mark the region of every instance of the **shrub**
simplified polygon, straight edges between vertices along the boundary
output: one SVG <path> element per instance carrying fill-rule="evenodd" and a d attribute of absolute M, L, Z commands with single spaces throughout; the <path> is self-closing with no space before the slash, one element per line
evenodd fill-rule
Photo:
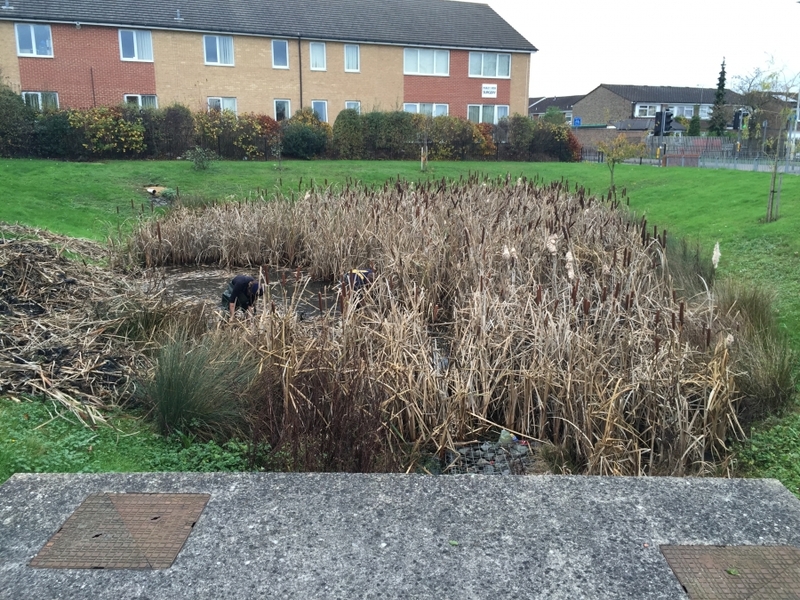
<path fill-rule="evenodd" d="M 162 347 L 158 355 L 153 379 L 144 384 L 144 396 L 153 406 L 157 426 L 164 435 L 174 432 L 190 433 L 204 439 L 226 440 L 245 431 L 244 398 L 257 371 L 257 362 L 241 347 L 237 331 L 205 335 L 198 340 L 191 339 L 184 333 L 177 334 Z"/>
<path fill-rule="evenodd" d="M 206 170 L 210 167 L 211 162 L 218 159 L 217 155 L 211 150 L 198 146 L 185 152 L 184 157 L 192 162 L 195 170 Z"/>
<path fill-rule="evenodd" d="M 481 146 L 483 145 L 484 139 L 481 133 L 475 126 L 464 118 L 451 116 L 439 116 L 431 119 L 430 130 L 430 137 L 433 142 L 431 160 L 464 160 L 465 158 L 482 154 Z"/>
<path fill-rule="evenodd" d="M 161 122 L 162 134 L 164 142 L 163 151 L 165 155 L 172 157 L 180 156 L 187 151 L 192 145 L 194 141 L 195 129 L 195 123 L 194 118 L 190 110 L 186 107 L 179 104 L 173 104 L 163 110 L 163 118 Z"/>
<path fill-rule="evenodd" d="M 346 109 L 339 113 L 333 127 L 333 146 L 338 157 L 342 159 L 358 159 L 363 157 L 364 153 L 364 126 L 363 121 L 360 115 L 356 110 L 350 109 Z"/>
<path fill-rule="evenodd" d="M 144 128 L 139 118 L 132 122 L 125 119 L 125 113 L 122 107 L 99 107 L 86 110 L 69 112 L 69 123 L 75 129 L 83 132 L 85 139 L 82 145 L 90 155 L 97 157 L 120 155 L 135 155 L 141 153 L 145 150 L 144 135 Z"/>
<path fill-rule="evenodd" d="M 289 121 L 284 129 L 282 146 L 283 154 L 287 156 L 303 159 L 311 159 L 324 153 L 327 146 L 327 137 L 325 133 L 321 128 L 317 128 L 310 124 L 302 122 L 293 122 Z"/>
<path fill-rule="evenodd" d="M 516 114 L 506 120 L 504 127 L 507 133 L 507 144 L 506 148 L 507 158 L 514 160 L 529 160 L 530 156 L 530 150 L 534 135 L 534 124 L 532 120 L 527 117 Z"/>
<path fill-rule="evenodd" d="M 392 159 L 415 158 L 418 152 L 417 143 L 417 131 L 412 114 L 402 111 L 385 112 L 373 111 L 364 116 L 364 124 L 365 146 L 368 158 L 379 159 Z"/>
<path fill-rule="evenodd" d="M 33 131 L 34 113 L 32 109 L 26 106 L 22 98 L 6 86 L 0 84 L 0 156 L 12 157 L 28 155 L 29 145 Z"/>
<path fill-rule="evenodd" d="M 74 129 L 70 124 L 68 111 L 49 111 L 39 114 L 36 118 L 33 132 L 34 136 L 33 149 L 36 155 L 45 158 L 57 158 L 66 159 L 81 155 L 85 140 L 81 130 Z"/>

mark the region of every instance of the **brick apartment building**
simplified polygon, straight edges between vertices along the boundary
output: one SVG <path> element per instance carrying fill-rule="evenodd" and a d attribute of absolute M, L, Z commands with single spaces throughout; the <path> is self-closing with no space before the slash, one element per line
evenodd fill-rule
<path fill-rule="evenodd" d="M 283 120 L 302 107 L 312 107 L 322 119 L 332 123 L 341 109 L 396 110 L 460 116 L 483 122 L 495 122 L 507 114 L 527 114 L 530 55 L 537 49 L 487 5 L 445 0 L 296 0 L 284 4 L 265 0 L 69 0 L 0 0 L 0 77 L 36 107 L 82 108 L 127 102 L 152 107 L 181 103 L 194 110 L 217 108 L 243 113 L 263 113 Z"/>

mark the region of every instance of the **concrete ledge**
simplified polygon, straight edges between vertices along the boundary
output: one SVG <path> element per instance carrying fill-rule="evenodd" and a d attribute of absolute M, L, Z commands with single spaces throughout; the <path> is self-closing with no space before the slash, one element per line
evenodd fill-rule
<path fill-rule="evenodd" d="M 400 598 L 449 599 L 562 598 L 667 599 L 687 597 L 659 550 L 659 545 L 800 545 L 800 502 L 776 480 L 753 480 L 531 476 L 525 477 L 298 474 L 172 474 L 15 475 L 0 488 L 0 599 L 119 599 L 134 600 L 292 598 Z M 171 568 L 153 571 L 111 570 L 53 570 L 28 567 L 29 561 L 90 492 L 176 492 L 211 493 L 211 500 Z"/>

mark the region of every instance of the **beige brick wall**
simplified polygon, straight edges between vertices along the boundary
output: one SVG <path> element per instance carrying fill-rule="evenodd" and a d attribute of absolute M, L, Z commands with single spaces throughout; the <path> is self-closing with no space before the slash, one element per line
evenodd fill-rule
<path fill-rule="evenodd" d="M 530 54 L 512 53 L 511 84 L 511 92 L 510 115 L 516 114 L 527 115 L 528 111 L 530 68 Z"/>
<path fill-rule="evenodd" d="M 311 71 L 309 42 L 303 41 L 303 101 L 306 106 L 310 106 L 312 100 L 327 100 L 329 122 L 333 124 L 338 113 L 345 108 L 345 101 L 361 101 L 361 111 L 402 109 L 404 80 L 403 75 L 403 51 L 401 47 L 360 44 L 360 73 L 344 72 L 344 43 L 326 42 L 326 71 Z M 291 109 L 296 110 L 294 102 Z"/>
<path fill-rule="evenodd" d="M 209 96 L 236 97 L 239 114 L 254 112 L 274 116 L 274 99 L 289 99 L 293 113 L 300 108 L 300 81 L 298 40 L 289 38 L 289 70 L 272 68 L 271 38 L 234 36 L 234 67 L 204 65 L 203 35 L 196 33 L 153 31 L 154 61 L 159 103 L 162 107 L 178 101 L 196 111 L 205 108 Z M 344 72 L 344 44 L 326 42 L 326 71 L 311 71 L 309 41 L 302 40 L 302 69 L 303 105 L 310 106 L 312 100 L 327 100 L 328 116 L 332 124 L 347 101 L 356 100 L 362 102 L 362 112 L 375 108 L 389 110 L 402 105 L 403 83 L 402 63 L 403 59 L 402 48 L 360 44 L 360 73 Z"/>
<path fill-rule="evenodd" d="M 591 92 L 573 106 L 573 118 L 580 117 L 583 125 L 592 125 L 607 124 L 611 122 L 631 118 L 632 114 L 632 103 L 604 88 L 600 87 Z"/>
<path fill-rule="evenodd" d="M 5 84 L 10 85 L 13 90 L 18 92 L 21 91 L 20 84 L 20 77 L 19 64 L 16 47 L 16 40 L 13 22 L 0 21 L 0 81 Z"/>

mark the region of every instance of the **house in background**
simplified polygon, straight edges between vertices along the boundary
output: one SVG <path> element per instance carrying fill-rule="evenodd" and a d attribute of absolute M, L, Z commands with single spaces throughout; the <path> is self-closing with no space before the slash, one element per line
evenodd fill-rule
<path fill-rule="evenodd" d="M 537 119 L 543 117 L 549 108 L 554 107 L 564 114 L 565 122 L 572 125 L 573 121 L 573 107 L 575 103 L 584 98 L 583 94 L 574 96 L 550 97 L 544 97 L 530 98 L 528 108 L 528 116 L 533 119 Z"/>
<path fill-rule="evenodd" d="M 640 119 L 654 118 L 657 112 L 666 109 L 673 113 L 673 117 L 685 117 L 689 120 L 697 109 L 703 128 L 710 118 L 717 88 L 620 85 L 602 84 L 586 95 L 573 106 L 573 117 L 581 118 L 581 126 L 605 126 L 616 121 L 635 118 Z M 726 104 L 736 108 L 741 105 L 741 95 L 726 89 Z"/>
<path fill-rule="evenodd" d="M 537 49 L 487 5 L 445 0 L 296 0 L 286 3 L 251 0 L 138 0 L 134 2 L 99 2 L 93 0 L 0 0 L 0 73 L 34 107 L 82 108 L 130 103 L 149 108 L 179 103 L 193 110 L 216 109 L 267 114 L 281 121 L 302 107 L 311 107 L 323 121 L 333 122 L 341 109 L 394 110 L 466 117 L 476 122 L 494 122 L 513 113 L 527 114 L 530 55 Z"/>

